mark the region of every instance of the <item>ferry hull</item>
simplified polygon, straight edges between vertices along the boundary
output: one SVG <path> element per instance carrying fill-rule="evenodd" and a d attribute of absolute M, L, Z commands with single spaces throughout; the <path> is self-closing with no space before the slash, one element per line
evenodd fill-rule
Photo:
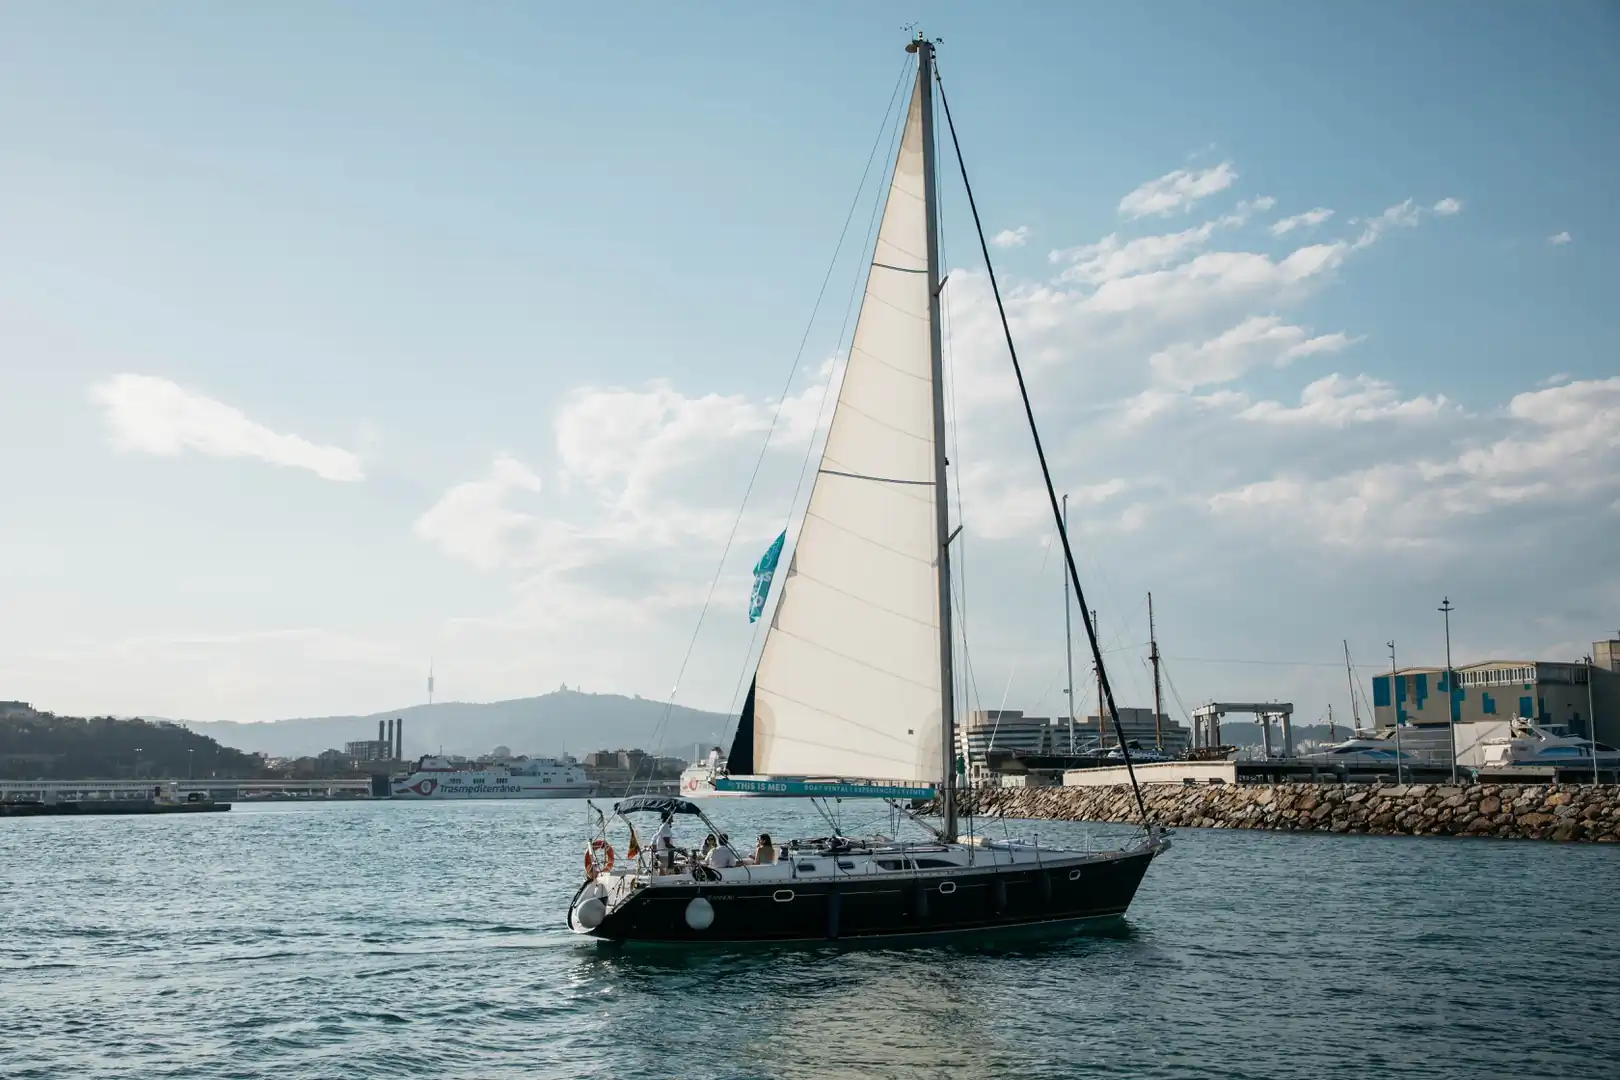
<path fill-rule="evenodd" d="M 1101 861 L 1042 867 L 966 868 L 953 872 L 887 877 L 780 881 L 758 884 L 687 884 L 646 888 L 611 912 L 589 935 L 608 941 L 682 944 L 817 941 L 871 941 L 929 935 L 1077 924 L 1123 916 L 1157 850 L 1149 848 Z M 687 906 L 700 896 L 713 906 L 713 923 L 697 930 L 687 922 Z"/>

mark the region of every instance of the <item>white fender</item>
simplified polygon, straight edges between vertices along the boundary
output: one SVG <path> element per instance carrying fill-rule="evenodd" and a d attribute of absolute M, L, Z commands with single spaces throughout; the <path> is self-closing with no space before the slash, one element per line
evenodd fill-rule
<path fill-rule="evenodd" d="M 594 929 L 600 925 L 605 917 L 606 911 L 606 903 L 599 897 L 593 897 L 579 904 L 575 911 L 575 919 L 580 926 L 587 930 Z"/>
<path fill-rule="evenodd" d="M 715 913 L 712 904 L 706 899 L 700 896 L 690 901 L 685 910 L 685 921 L 690 928 L 696 930 L 705 930 L 712 925 Z"/>

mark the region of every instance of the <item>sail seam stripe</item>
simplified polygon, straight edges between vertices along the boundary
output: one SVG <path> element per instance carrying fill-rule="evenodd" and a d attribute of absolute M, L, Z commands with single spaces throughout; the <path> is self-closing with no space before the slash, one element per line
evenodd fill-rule
<path fill-rule="evenodd" d="M 887 484 L 918 486 L 933 486 L 934 480 L 911 480 L 882 477 L 822 468 L 817 471 L 820 474 L 831 475 L 860 480 L 864 480 Z"/>
<path fill-rule="evenodd" d="M 929 685 L 877 666 L 871 663 L 838 651 L 818 642 L 788 630 L 780 630 L 782 634 L 788 638 L 802 642 L 823 652 L 897 681 L 909 684 L 924 690 L 938 692 L 938 684 Z"/>
<path fill-rule="evenodd" d="M 903 247 L 892 238 L 885 238 L 880 234 L 877 241 L 879 245 L 885 244 L 894 250 L 912 259 L 926 262 L 926 252 L 919 254 Z M 876 246 L 873 253 L 874 260 L 878 253 Z"/>
<path fill-rule="evenodd" d="M 937 624 L 924 621 L 872 602 L 829 583 L 810 574 L 799 572 L 796 576 L 853 600 L 873 610 L 899 618 L 926 629 L 937 632 Z"/>
<path fill-rule="evenodd" d="M 852 347 L 851 351 L 852 355 L 858 353 L 871 361 L 905 377 L 927 384 L 930 380 L 927 376 L 920 375 L 902 368 L 863 348 Z"/>
<path fill-rule="evenodd" d="M 912 562 L 931 567 L 935 565 L 934 559 L 925 559 L 882 543 L 855 531 L 851 528 L 823 515 L 807 510 L 806 518 L 814 518 L 858 540 Z M 804 576 L 814 580 L 813 576 L 805 574 L 798 567 L 798 558 L 796 553 L 790 570 L 791 576 Z M 803 534 L 801 528 L 801 544 Z"/>
<path fill-rule="evenodd" d="M 864 295 L 864 299 L 880 303 L 903 315 L 918 321 L 926 323 L 929 316 L 925 313 L 919 315 L 909 311 L 883 297 L 871 292 L 870 287 Z M 857 333 L 859 328 L 858 324 Z"/>
<path fill-rule="evenodd" d="M 870 264 L 874 267 L 909 274 L 927 274 L 927 268 L 913 268 L 903 267 L 881 262 L 874 261 Z"/>
<path fill-rule="evenodd" d="M 907 431 L 864 410 L 845 399 L 839 398 L 839 406 L 892 431 L 932 446 L 932 438 Z"/>
<path fill-rule="evenodd" d="M 912 747 L 904 738 L 808 703 L 767 687 L 764 693 L 812 711 L 822 716 L 838 720 L 851 726 L 896 742 L 907 748 Z M 771 737 L 775 740 L 848 752 L 848 747 L 835 744 L 820 743 L 807 739 L 776 732 Z M 905 762 L 904 758 L 884 758 L 890 760 Z"/>

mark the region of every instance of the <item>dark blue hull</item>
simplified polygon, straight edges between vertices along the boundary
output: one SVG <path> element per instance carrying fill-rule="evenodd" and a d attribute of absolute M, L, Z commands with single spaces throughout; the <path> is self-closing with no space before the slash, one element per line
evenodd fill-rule
<path fill-rule="evenodd" d="M 853 875 L 836 880 L 807 879 L 770 883 L 686 883 L 646 887 L 608 915 L 590 934 L 604 940 L 632 942 L 713 943 L 866 940 L 1083 922 L 1121 916 L 1127 909 L 1156 850 L 1148 849 L 1065 867 L 967 868 L 951 873 Z M 713 907 L 712 924 L 700 930 L 688 925 L 687 906 L 700 896 Z"/>

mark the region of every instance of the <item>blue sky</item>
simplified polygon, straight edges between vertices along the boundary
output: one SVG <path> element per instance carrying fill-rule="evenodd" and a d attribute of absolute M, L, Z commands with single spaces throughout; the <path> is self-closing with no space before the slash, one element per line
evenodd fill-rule
<path fill-rule="evenodd" d="M 1052 440 L 1059 485 L 1075 493 L 1082 559 L 1129 701 L 1141 698 L 1142 593 L 1153 588 L 1165 653 L 1183 699 L 1291 697 L 1306 716 L 1345 707 L 1339 640 L 1372 665 L 1393 636 L 1407 661 L 1438 659 L 1440 595 L 1452 595 L 1457 657 L 1577 655 L 1619 620 L 1620 334 L 1613 311 L 1620 170 L 1620 18 L 1611 4 L 1390 5 L 625 5 L 615 12 L 542 4 L 12 5 L 0 12 L 0 535 L 0 691 L 58 709 L 246 720 L 388 707 L 417 699 L 430 655 L 446 695 L 485 701 L 569 685 L 662 697 L 671 685 L 902 63 L 903 27 L 926 9 L 988 229 L 1011 234 L 995 255 Z M 971 654 L 983 704 L 1060 711 L 1061 600 L 1027 446 L 1016 422 L 961 194 L 948 182 L 945 217 L 966 530 Z M 846 246 L 679 697 L 690 705 L 726 707 L 748 650 L 746 570 L 784 518 L 859 261 Z"/>

